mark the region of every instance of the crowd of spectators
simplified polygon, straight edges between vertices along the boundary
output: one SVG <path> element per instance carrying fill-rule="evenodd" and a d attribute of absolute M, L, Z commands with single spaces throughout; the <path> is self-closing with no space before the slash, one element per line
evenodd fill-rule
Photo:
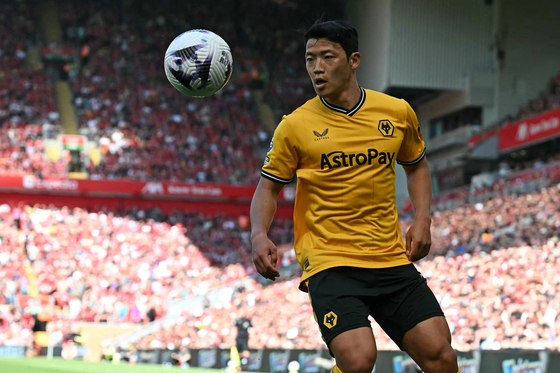
<path fill-rule="evenodd" d="M 253 31 L 252 37 L 258 50 L 263 51 L 261 57 L 268 72 L 268 84 L 264 99 L 271 107 L 278 123 L 283 115 L 289 114 L 308 100 L 316 96 L 312 83 L 305 69 L 305 44 L 304 33 L 320 15 L 323 19 L 339 19 L 344 12 L 344 3 L 337 0 L 324 0 L 319 3 L 315 1 L 298 2 L 288 1 L 273 6 L 268 2 L 251 3 L 244 11 L 246 15 L 248 25 Z M 322 14 L 316 12 L 320 7 Z"/>
<path fill-rule="evenodd" d="M 245 282 L 245 287 L 240 291 L 236 292 L 231 300 L 212 308 L 206 308 L 203 313 L 193 314 L 185 311 L 181 316 L 176 324 L 164 327 L 152 335 L 143 338 L 136 342 L 136 348 L 140 350 L 154 348 L 173 349 L 183 344 L 187 345 L 191 348 L 211 348 L 215 347 L 228 348 L 235 344 L 235 339 L 237 332 L 234 321 L 242 316 L 250 319 L 254 327 L 249 330 L 249 348 L 310 349 L 315 349 L 323 347 L 318 328 L 313 318 L 313 313 L 307 294 L 298 291 L 298 278 L 292 278 L 285 281 L 266 286 L 255 281 Z"/>
<path fill-rule="evenodd" d="M 560 288 L 560 185 L 534 193 L 508 198 L 496 198 L 484 203 L 435 214 L 432 225 L 432 255 L 416 264 L 428 281 L 450 322 L 455 348 L 460 350 L 516 348 L 560 350 L 560 320 L 555 319 L 560 303 L 556 296 Z M 250 348 L 295 348 L 314 349 L 324 347 L 306 296 L 297 289 L 297 278 L 287 278 L 286 282 L 264 286 L 254 281 L 227 302 L 196 315 L 185 313 L 177 325 L 165 327 L 153 335 L 140 339 L 137 349 L 160 348 L 174 348 L 186 343 L 190 348 L 229 347 L 234 344 L 235 330 L 230 323 L 239 315 L 252 315 L 253 328 L 250 332 Z M 379 350 L 398 348 L 372 320 Z M 406 230 L 411 221 L 401 221 L 402 227 Z"/>
<path fill-rule="evenodd" d="M 454 341 L 454 345 L 458 350 L 483 349 L 548 349 L 556 351 L 560 350 L 560 319 L 556 317 L 560 308 L 560 303 L 557 295 L 560 288 L 559 268 L 560 264 L 560 244 L 558 235 L 540 245 L 511 247 L 493 251 L 488 253 L 484 251 L 452 257 L 439 257 L 419 263 L 419 268 L 423 272 L 441 304 L 449 321 Z"/>
<path fill-rule="evenodd" d="M 449 253 L 471 253 L 482 250 L 489 251 L 500 248 L 515 247 L 525 245 L 542 245 L 553 236 L 560 235 L 560 212 L 558 208 L 560 201 L 559 189 L 555 186 L 540 191 L 521 195 L 499 196 L 484 202 L 461 206 L 455 209 L 435 212 L 432 221 L 432 230 L 433 242 L 431 251 L 432 255 L 445 255 Z M 407 230 L 412 220 L 408 219 L 401 221 L 402 230 Z"/>
<path fill-rule="evenodd" d="M 560 305 L 556 295 L 560 289 L 560 243 L 556 237 L 541 246 L 524 246 L 453 256 L 440 256 L 417 263 L 418 269 L 427 279 L 446 315 L 453 337 L 453 347 L 462 351 L 476 349 L 541 349 L 560 350 L 560 320 L 557 316 Z M 138 349 L 174 349 L 181 345 L 187 345 L 191 348 L 228 348 L 235 343 L 236 330 L 230 322 L 240 315 L 249 314 L 255 327 L 249 331 L 251 348 L 306 349 L 324 348 L 307 296 L 297 289 L 297 278 L 267 286 L 255 283 L 234 297 L 231 303 L 224 304 L 222 308 L 208 308 L 200 315 L 183 314 L 176 325 L 163 328 L 154 334 L 143 338 L 135 344 Z M 379 350 L 394 350 L 398 348 L 372 319 L 372 325 Z"/>
<path fill-rule="evenodd" d="M 542 158 L 547 160 L 542 162 L 541 158 L 531 161 L 519 162 L 512 167 L 504 163 L 504 167 L 494 174 L 485 175 L 489 178 L 475 181 L 472 179 L 471 184 L 450 191 L 446 191 L 433 197 L 432 201 L 433 209 L 439 211 L 452 209 L 467 204 L 474 204 L 478 202 L 483 202 L 489 199 L 499 196 L 508 196 L 528 193 L 538 191 L 544 187 L 556 184 L 560 181 L 560 154 L 556 152 L 552 154 Z M 407 201 L 407 210 L 411 209 L 410 201 Z"/>
<path fill-rule="evenodd" d="M 52 80 L 40 65 L 35 69 L 30 68 L 27 59 L 27 48 L 40 42 L 40 34 L 37 30 L 32 9 L 26 2 L 3 2 L 0 6 L 0 68 L 0 174 L 34 173 L 41 175 L 65 175 L 66 171 L 60 163 L 50 161 L 44 154 L 43 138 L 55 137 L 60 128 L 59 117 L 54 100 Z"/>
<path fill-rule="evenodd" d="M 76 47 L 87 47 L 87 58 L 82 58 L 81 66 L 70 74 L 75 95 L 74 102 L 79 117 L 80 133 L 97 142 L 103 154 L 103 160 L 99 165 L 90 164 L 88 170 L 92 177 L 147 179 L 238 184 L 254 184 L 258 179 L 264 152 L 270 140 L 270 134 L 261 127 L 253 91 L 270 83 L 272 90 L 266 97 L 273 97 L 272 102 L 278 104 L 290 101 L 292 95 L 301 95 L 301 89 L 297 87 L 304 73 L 301 35 L 290 35 L 291 45 L 285 45 L 286 34 L 305 13 L 292 2 L 277 2 L 224 1 L 218 9 L 210 4 L 171 3 L 98 1 L 85 4 L 70 2 L 62 8 L 61 18 L 67 41 Z M 235 65 L 233 78 L 220 93 L 202 100 L 181 95 L 166 81 L 161 60 L 168 45 L 181 31 L 201 27 L 198 20 L 204 20 L 204 27 L 224 36 L 232 48 Z M 306 100 L 298 96 L 298 105 Z"/>
<path fill-rule="evenodd" d="M 61 159 L 54 161 L 50 160 L 45 154 L 43 137 L 45 126 L 49 126 L 49 124 L 37 125 L 39 124 L 20 124 L 13 122 L 4 122 L 0 129 L 0 174 L 17 174 L 26 173 L 35 174 L 41 176 L 67 176 L 67 164 Z"/>
<path fill-rule="evenodd" d="M 263 156 L 271 136 L 261 127 L 254 95 L 255 89 L 264 89 L 264 102 L 270 104 L 277 120 L 289 113 L 314 95 L 309 79 L 303 67 L 304 51 L 302 30 L 309 26 L 319 1 L 296 2 L 292 1 L 239 1 L 222 1 L 219 8 L 208 4 L 101 1 L 85 4 L 69 2 L 61 10 L 61 19 L 67 43 L 88 53 L 82 58 L 81 67 L 70 74 L 75 94 L 74 103 L 79 115 L 80 133 L 98 142 L 104 159 L 99 165 L 89 164 L 88 171 L 92 177 L 155 179 L 194 182 L 214 182 L 236 184 L 254 184 L 258 179 Z M 202 100 L 182 96 L 169 85 L 163 74 L 162 58 L 169 43 L 182 31 L 202 27 L 223 36 L 232 48 L 235 63 L 234 74 L 226 87 L 216 95 Z M 341 0 L 320 1 L 329 13 L 340 15 L 343 9 Z"/>
<path fill-rule="evenodd" d="M 139 342 L 138 348 L 187 345 L 194 347 L 231 345 L 235 332 L 230 323 L 234 316 L 252 315 L 254 329 L 250 331 L 252 348 L 318 348 L 322 346 L 307 298 L 297 290 L 297 280 L 301 272 L 282 272 L 285 281 L 267 286 L 256 274 L 250 259 L 248 218 L 175 212 L 168 215 L 135 210 L 119 214 L 86 211 L 78 209 L 1 205 L 0 210 L 0 310 L 2 320 L 0 330 L 8 343 L 16 342 L 28 334 L 20 328 L 30 328 L 29 313 L 33 307 L 19 308 L 23 298 L 34 292 L 48 297 L 57 312 L 53 320 L 144 323 L 158 319 L 166 314 L 166 300 L 209 294 L 209 290 L 227 287 L 235 289 L 233 300 L 224 301 L 195 314 L 184 312 L 178 325 L 166 327 Z M 486 202 L 434 214 L 432 226 L 433 244 L 430 256 L 418 264 L 449 317 L 457 346 L 463 348 L 527 347 L 531 345 L 557 349 L 557 325 L 550 321 L 558 308 L 554 297 L 560 279 L 554 273 L 560 264 L 560 187 L 554 186 L 535 193 L 506 197 L 497 197 Z M 278 244 L 285 243 L 280 262 L 280 267 L 293 267 L 294 261 L 291 245 L 293 228 L 290 221 L 279 221 L 272 226 L 271 237 Z M 395 348 L 383 333 L 376 329 L 380 348 Z M 411 220 L 403 219 L 400 224 L 406 230 Z M 155 222 L 148 216 L 157 216 L 162 222 Z"/>
<path fill-rule="evenodd" d="M 74 321 L 146 323 L 165 315 L 165 300 L 183 298 L 207 293 L 211 289 L 232 284 L 255 272 L 250 261 L 247 217 L 206 216 L 198 213 L 174 213 L 169 216 L 149 213 L 175 223 L 157 222 L 149 218 L 143 210 L 131 210 L 118 216 L 112 213 L 90 212 L 79 209 L 0 205 L 0 312 L 12 313 L 10 317 L 1 317 L 4 323 L 14 324 L 11 334 L 3 340 L 8 342 L 19 336 L 18 310 L 23 308 L 30 312 L 29 308 L 21 305 L 28 295 L 48 296 L 56 310 L 57 318 Z M 272 227 L 271 234 L 280 241 L 292 242 L 290 221 L 280 221 Z"/>

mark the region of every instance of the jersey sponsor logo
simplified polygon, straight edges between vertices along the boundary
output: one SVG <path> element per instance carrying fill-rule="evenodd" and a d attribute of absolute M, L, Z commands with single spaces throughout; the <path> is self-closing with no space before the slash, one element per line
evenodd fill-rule
<path fill-rule="evenodd" d="M 330 329 L 335 326 L 336 326 L 337 322 L 337 316 L 334 312 L 330 311 L 330 312 L 324 315 L 324 317 L 323 324 L 329 328 Z"/>
<path fill-rule="evenodd" d="M 307 259 L 304 264 L 304 269 L 307 269 L 309 266 L 309 259 Z"/>
<path fill-rule="evenodd" d="M 317 138 L 313 140 L 315 141 L 323 140 L 325 139 L 329 139 L 329 137 L 327 135 L 329 131 L 327 127 L 322 133 L 320 133 L 314 130 L 313 133 Z"/>
<path fill-rule="evenodd" d="M 363 153 L 352 153 L 348 154 L 342 151 L 334 151 L 327 154 L 323 153 L 321 156 L 321 170 L 326 168 L 331 169 L 333 168 L 359 166 L 367 164 L 368 165 L 372 165 L 376 159 L 377 163 L 386 167 L 384 168 L 390 168 L 395 158 L 395 152 L 380 152 L 376 149 L 368 149 L 367 154 Z"/>
<path fill-rule="evenodd" d="M 381 134 L 385 137 L 392 137 L 394 133 L 394 125 L 388 120 L 380 120 L 378 126 L 378 128 Z"/>

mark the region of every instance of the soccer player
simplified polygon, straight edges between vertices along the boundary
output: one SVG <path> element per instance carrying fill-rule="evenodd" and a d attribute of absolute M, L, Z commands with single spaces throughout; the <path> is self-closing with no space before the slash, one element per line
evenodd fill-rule
<path fill-rule="evenodd" d="M 358 36 L 355 29 L 343 21 L 315 22 L 306 34 L 306 67 L 317 95 L 282 120 L 276 129 L 251 206 L 251 237 L 253 261 L 259 273 L 270 281 L 279 277 L 277 247 L 266 237 L 277 206 L 277 198 L 283 186 L 291 182 L 295 172 L 298 178 L 294 216 L 296 255 L 303 271 L 299 289 L 308 292 L 323 338 L 337 362 L 332 373 L 371 373 L 377 356 L 376 343 L 368 317 L 372 316 L 400 348 L 408 353 L 426 373 L 459 373 L 456 354 L 451 345 L 451 334 L 442 310 L 423 277 L 411 263 L 428 255 L 431 243 L 431 187 L 430 174 L 425 156 L 425 146 L 415 113 L 407 102 L 359 86 L 355 75 L 361 59 L 358 49 Z M 409 194 L 415 210 L 415 220 L 403 239 L 398 221 L 395 191 L 395 161 L 405 168 Z"/>
<path fill-rule="evenodd" d="M 241 366 L 242 370 L 246 370 L 248 362 L 248 358 L 250 357 L 250 352 L 248 344 L 249 340 L 249 329 L 253 326 L 250 320 L 246 316 L 244 311 L 239 319 L 238 319 L 232 324 L 237 327 L 236 346 L 241 359 Z"/>

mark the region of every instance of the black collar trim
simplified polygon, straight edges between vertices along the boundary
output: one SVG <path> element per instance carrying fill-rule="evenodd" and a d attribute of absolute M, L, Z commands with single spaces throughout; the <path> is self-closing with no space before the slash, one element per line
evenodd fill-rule
<path fill-rule="evenodd" d="M 361 97 L 359 101 L 352 109 L 348 110 L 338 106 L 330 104 L 323 98 L 322 97 L 320 98 L 322 103 L 328 108 L 335 111 L 345 114 L 349 116 L 353 116 L 363 105 L 365 101 L 366 95 L 364 89 L 360 87 L 361 91 Z"/>

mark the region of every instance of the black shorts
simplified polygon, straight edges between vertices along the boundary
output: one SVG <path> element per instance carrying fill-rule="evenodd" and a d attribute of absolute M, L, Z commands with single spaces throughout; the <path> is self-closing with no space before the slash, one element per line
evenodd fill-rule
<path fill-rule="evenodd" d="M 236 341 L 236 347 L 239 353 L 243 352 L 244 351 L 249 351 L 248 342 L 248 338 L 237 338 Z"/>
<path fill-rule="evenodd" d="M 425 278 L 419 273 L 413 264 L 387 268 L 371 269 L 351 267 L 335 267 L 320 272 L 309 278 L 307 284 L 312 306 L 324 340 L 328 346 L 334 337 L 346 331 L 358 328 L 371 326 L 367 316 L 371 315 L 393 341 L 402 349 L 402 340 L 405 333 L 419 323 L 435 316 L 444 316 L 443 311 L 428 285 Z"/>

